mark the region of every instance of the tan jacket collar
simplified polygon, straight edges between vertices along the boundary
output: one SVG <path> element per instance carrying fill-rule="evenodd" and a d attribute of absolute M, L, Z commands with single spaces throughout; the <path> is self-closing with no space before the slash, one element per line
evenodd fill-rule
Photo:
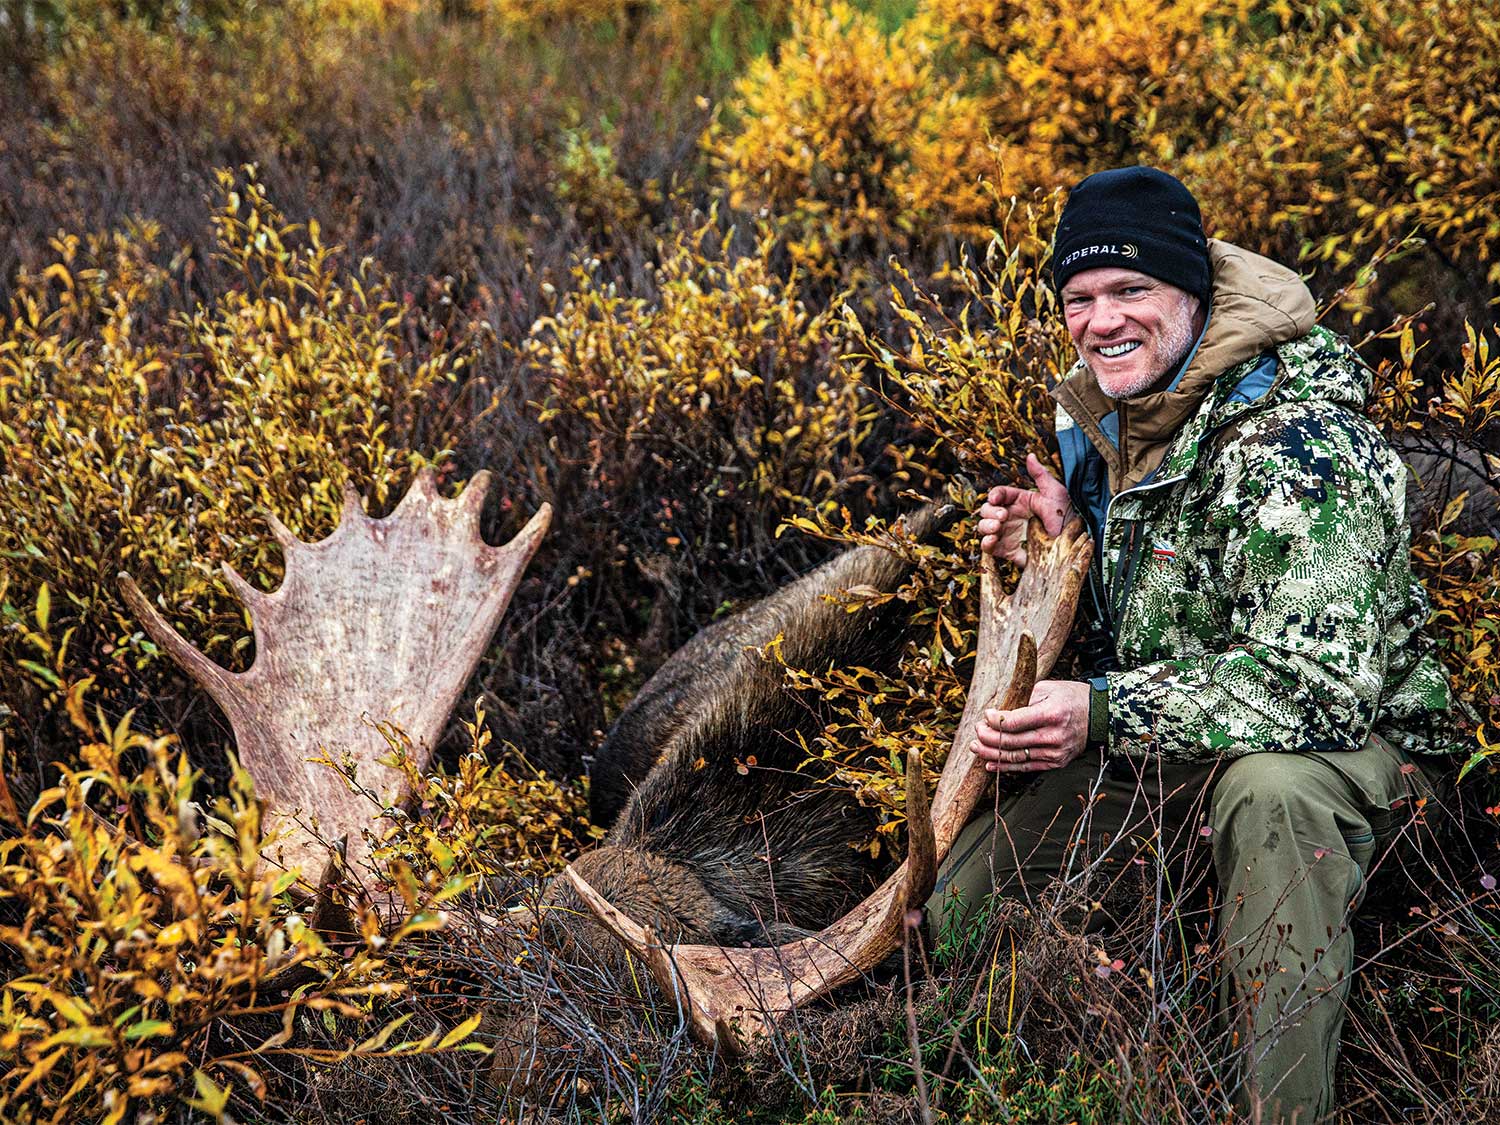
<path fill-rule="evenodd" d="M 1173 389 L 1149 393 L 1127 401 L 1115 401 L 1102 394 L 1091 371 L 1080 361 L 1052 393 L 1056 400 L 1083 429 L 1107 463 L 1112 494 L 1139 484 L 1161 464 L 1176 433 L 1198 407 L 1221 373 L 1278 345 L 1305 335 L 1315 323 L 1315 301 L 1297 273 L 1264 257 L 1217 240 L 1209 240 L 1209 250 L 1214 278 L 1208 325 L 1190 362 Z M 1118 411 L 1119 447 L 1102 432 L 1103 419 Z"/>

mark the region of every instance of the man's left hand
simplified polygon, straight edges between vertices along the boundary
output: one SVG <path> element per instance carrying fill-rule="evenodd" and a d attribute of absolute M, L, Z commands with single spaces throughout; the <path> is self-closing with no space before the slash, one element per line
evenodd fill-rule
<path fill-rule="evenodd" d="M 1084 682 L 1046 680 L 1036 683 L 1028 705 L 1009 711 L 990 709 L 984 712 L 970 750 L 986 761 L 986 769 L 992 772 L 1032 772 L 1058 768 L 1071 762 L 1081 754 L 1087 742 L 1089 719 L 1090 686 Z"/>

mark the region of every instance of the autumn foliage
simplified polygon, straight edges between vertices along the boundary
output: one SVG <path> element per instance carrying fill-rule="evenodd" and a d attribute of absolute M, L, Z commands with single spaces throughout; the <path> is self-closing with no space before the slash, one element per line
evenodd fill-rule
<path fill-rule="evenodd" d="M 1371 966 L 1356 994 L 1344 1090 L 1366 1121 L 1461 1109 L 1478 1121 L 1500 1104 L 1500 961 L 1491 896 L 1500 810 L 1500 565 L 1492 507 L 1500 469 L 1500 18 L 1488 4 L 1411 0 L 1374 5 L 1183 0 L 832 2 L 287 0 L 272 4 L 0 4 L 0 275 L 0 1117 L 7 1121 L 260 1120 L 432 1120 L 430 1102 L 464 1120 L 540 1111 L 720 1122 L 742 1103 L 773 1117 L 832 1121 L 841 1096 L 914 1110 L 911 1052 L 933 1071 L 937 1119 L 1167 1120 L 1213 986 L 1193 949 L 1203 917 L 1139 915 L 1137 937 L 1174 932 L 1160 997 L 1119 952 L 997 904 L 991 928 L 945 947 L 909 1015 L 879 1007 L 870 1026 L 810 1032 L 748 1084 L 700 1052 L 639 982 L 608 982 L 636 1018 L 631 1041 L 613 1041 L 568 1005 L 603 986 L 506 945 L 446 946 L 443 911 L 514 904 L 601 833 L 585 819 L 588 755 L 649 673 L 691 633 L 847 545 L 874 542 L 910 554 L 913 640 L 895 676 L 858 668 L 785 668 L 788 691 L 816 693 L 834 718 L 805 751 L 883 819 L 871 853 L 900 854 L 907 748 L 940 770 L 963 699 L 975 626 L 972 524 L 922 546 L 892 531 L 895 514 L 928 497 L 971 511 L 981 490 L 1049 448 L 1052 384 L 1073 360 L 1044 272 L 1060 189 L 1096 168 L 1141 161 L 1174 170 L 1197 192 L 1211 232 L 1292 263 L 1310 276 L 1326 323 L 1351 334 L 1378 374 L 1370 414 L 1403 449 L 1436 451 L 1412 551 L 1471 743 L 1444 884 L 1372 922 L 1406 971 Z M 218 575 L 223 560 L 265 590 L 282 577 L 268 512 L 311 541 L 333 530 L 346 481 L 383 514 L 428 465 L 450 495 L 481 468 L 498 478 L 483 530 L 501 542 L 545 499 L 560 513 L 406 811 L 371 821 L 406 921 L 383 934 L 351 884 L 342 899 L 354 926 L 336 940 L 306 917 L 290 886 L 257 868 L 260 816 L 225 723 L 142 632 L 115 584 L 124 568 L 192 642 L 227 667 L 245 667 L 254 647 L 244 610 Z M 522 1095 L 477 1080 L 483 1011 L 543 991 L 580 1047 Z"/>

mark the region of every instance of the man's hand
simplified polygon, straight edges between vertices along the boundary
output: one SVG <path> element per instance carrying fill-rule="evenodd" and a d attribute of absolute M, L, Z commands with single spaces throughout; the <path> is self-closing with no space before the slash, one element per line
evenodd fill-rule
<path fill-rule="evenodd" d="M 991 489 L 984 504 L 980 507 L 978 528 L 981 551 L 1024 567 L 1027 561 L 1024 533 L 1028 519 L 1034 515 L 1040 518 L 1046 531 L 1053 536 L 1061 533 L 1071 502 L 1065 486 L 1045 468 L 1035 455 L 1028 455 L 1027 468 L 1037 487 L 1033 491 L 1016 486 L 997 486 Z"/>
<path fill-rule="evenodd" d="M 992 772 L 1031 772 L 1059 768 L 1075 760 L 1085 748 L 1088 731 L 1090 686 L 1084 682 L 1046 680 L 1037 683 L 1027 706 L 1008 711 L 989 709 L 983 715 L 970 750 L 986 761 L 986 769 Z"/>

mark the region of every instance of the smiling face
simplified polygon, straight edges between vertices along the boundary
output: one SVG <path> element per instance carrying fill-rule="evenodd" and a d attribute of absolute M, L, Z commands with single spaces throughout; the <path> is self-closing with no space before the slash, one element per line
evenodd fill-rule
<path fill-rule="evenodd" d="M 1080 357 L 1094 374 L 1101 390 L 1112 399 L 1129 399 L 1148 391 L 1183 360 L 1203 328 L 1204 316 L 1199 299 L 1181 289 L 1132 269 L 1104 267 L 1081 272 L 1068 279 L 1060 295 L 1068 329 Z"/>

